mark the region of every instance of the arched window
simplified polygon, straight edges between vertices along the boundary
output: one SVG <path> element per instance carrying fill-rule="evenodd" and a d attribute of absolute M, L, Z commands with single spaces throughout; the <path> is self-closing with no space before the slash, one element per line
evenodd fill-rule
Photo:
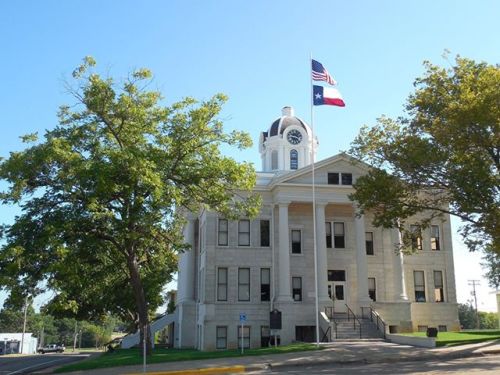
<path fill-rule="evenodd" d="M 278 152 L 275 150 L 273 150 L 271 154 L 271 170 L 277 170 L 278 168 Z"/>
<path fill-rule="evenodd" d="M 290 169 L 294 170 L 298 169 L 298 154 L 297 150 L 294 150 L 294 149 L 290 151 Z"/>

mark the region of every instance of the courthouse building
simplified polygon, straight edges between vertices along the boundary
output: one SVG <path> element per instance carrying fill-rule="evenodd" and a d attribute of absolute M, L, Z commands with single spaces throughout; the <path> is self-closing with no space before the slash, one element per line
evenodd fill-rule
<path fill-rule="evenodd" d="M 263 163 L 254 190 L 262 196 L 262 207 L 259 216 L 251 219 L 229 220 L 211 211 L 191 213 L 184 231 L 186 241 L 193 248 L 180 256 L 174 346 L 209 350 L 235 348 L 242 344 L 251 348 L 269 345 L 270 310 L 277 309 L 282 313 L 282 329 L 276 332 L 282 345 L 297 341 L 314 341 L 316 328 L 313 208 L 311 164 L 319 143 L 306 122 L 295 116 L 292 107 L 283 107 L 282 114 L 260 136 L 259 149 Z M 402 332 L 424 330 L 428 327 L 435 327 L 442 331 L 459 329 L 457 309 L 451 233 L 449 217 L 433 222 L 429 228 L 421 231 L 414 243 L 416 252 L 412 256 L 395 252 L 400 237 L 398 231 L 373 227 L 370 215 L 356 216 L 356 204 L 348 199 L 357 178 L 367 172 L 368 166 L 344 154 L 338 154 L 315 163 L 315 206 L 320 338 L 335 341 L 334 335 L 324 335 L 331 325 L 331 314 L 322 313 L 331 308 L 339 318 L 350 309 L 359 319 L 371 308 L 386 322 L 386 332 Z M 239 327 L 244 318 L 244 328 Z"/>

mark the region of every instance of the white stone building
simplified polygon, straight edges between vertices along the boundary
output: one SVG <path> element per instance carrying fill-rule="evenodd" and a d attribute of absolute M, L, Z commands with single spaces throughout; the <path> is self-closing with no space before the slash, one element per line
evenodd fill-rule
<path fill-rule="evenodd" d="M 283 326 L 279 332 L 280 342 L 286 344 L 296 340 L 314 342 L 316 329 L 312 176 L 311 163 L 319 145 L 308 124 L 294 115 L 292 107 L 284 107 L 281 116 L 261 135 L 259 145 L 263 171 L 259 172 L 255 191 L 261 194 L 263 202 L 258 218 L 229 221 L 214 212 L 205 211 L 191 215 L 185 229 L 185 239 L 193 248 L 180 256 L 174 346 L 179 347 L 193 347 L 203 350 L 211 350 L 239 347 L 242 334 L 245 347 L 259 347 L 269 342 L 270 310 L 281 310 Z M 450 224 L 449 220 L 436 222 L 422 233 L 414 245 L 417 249 L 416 255 L 406 256 L 394 252 L 400 236 L 397 231 L 372 227 L 370 215 L 355 217 L 355 206 L 348 196 L 353 191 L 352 182 L 367 171 L 367 166 L 342 153 L 315 163 L 315 203 L 318 289 L 320 313 L 332 307 L 338 316 L 350 309 L 359 317 L 368 313 L 371 306 L 387 324 L 386 331 L 396 332 L 424 330 L 428 327 L 437 327 L 441 330 L 459 330 Z M 320 338 L 332 323 L 327 315 L 319 314 Z M 245 327 L 242 332 L 239 325 L 242 312 L 246 316 Z"/>

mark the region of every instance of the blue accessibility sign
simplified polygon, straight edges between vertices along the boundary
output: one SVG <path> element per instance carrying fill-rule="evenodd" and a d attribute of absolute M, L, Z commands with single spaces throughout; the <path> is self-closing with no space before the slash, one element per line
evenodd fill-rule
<path fill-rule="evenodd" d="M 245 322 L 247 319 L 246 313 L 241 313 L 240 312 L 239 317 L 240 322 Z"/>

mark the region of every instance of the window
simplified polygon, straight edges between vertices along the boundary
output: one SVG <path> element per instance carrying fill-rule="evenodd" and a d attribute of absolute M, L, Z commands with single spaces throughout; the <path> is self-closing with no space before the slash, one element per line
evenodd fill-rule
<path fill-rule="evenodd" d="M 326 222 L 325 224 L 326 240 L 326 247 L 328 248 L 332 248 L 332 239 L 331 224 L 330 222 Z"/>
<path fill-rule="evenodd" d="M 342 177 L 341 179 L 342 185 L 352 185 L 352 174 L 350 173 L 342 173 L 341 176 Z"/>
<path fill-rule="evenodd" d="M 242 340 L 243 342 L 243 348 L 250 348 L 250 327 L 248 326 L 238 326 L 238 348 L 241 349 Z"/>
<path fill-rule="evenodd" d="M 270 221 L 268 220 L 260 220 L 260 246 L 263 247 L 269 247 L 270 245 Z"/>
<path fill-rule="evenodd" d="M 345 270 L 328 270 L 328 281 L 345 281 L 346 279 Z"/>
<path fill-rule="evenodd" d="M 434 285 L 435 301 L 438 302 L 444 302 L 444 293 L 443 280 L 442 271 L 434 271 Z"/>
<path fill-rule="evenodd" d="M 261 347 L 268 347 L 270 342 L 270 331 L 269 326 L 261 326 Z"/>
<path fill-rule="evenodd" d="M 226 268 L 218 268 L 217 281 L 217 300 L 220 301 L 227 301 L 227 277 L 228 269 Z"/>
<path fill-rule="evenodd" d="M 420 226 L 416 225 L 410 225 L 410 229 L 412 240 L 412 250 L 422 250 L 422 243 L 421 230 Z"/>
<path fill-rule="evenodd" d="M 216 329 L 216 349 L 226 349 L 227 347 L 227 326 L 217 326 Z"/>
<path fill-rule="evenodd" d="M 339 185 L 352 185 L 353 180 L 352 175 L 352 173 L 342 173 L 334 172 L 332 173 L 328 173 L 327 176 L 327 182 L 328 184 Z"/>
<path fill-rule="evenodd" d="M 294 301 L 302 301 L 302 281 L 301 277 L 292 277 L 292 293 Z"/>
<path fill-rule="evenodd" d="M 373 232 L 366 232 L 365 234 L 366 252 L 367 255 L 374 255 L 374 249 L 373 236 Z"/>
<path fill-rule="evenodd" d="M 436 225 L 432 225 L 431 228 L 431 250 L 440 250 L 440 239 L 439 226 Z"/>
<path fill-rule="evenodd" d="M 291 150 L 290 153 L 290 168 L 291 170 L 295 170 L 298 169 L 298 154 L 297 150 Z"/>
<path fill-rule="evenodd" d="M 228 221 L 225 219 L 219 219 L 218 228 L 218 245 L 221 246 L 227 246 L 228 244 Z"/>
<path fill-rule="evenodd" d="M 270 301 L 270 269 L 268 268 L 262 268 L 261 271 L 261 301 Z"/>
<path fill-rule="evenodd" d="M 376 283 L 375 278 L 368 278 L 368 293 L 370 298 L 375 302 L 376 300 Z"/>
<path fill-rule="evenodd" d="M 277 170 L 278 168 L 278 152 L 275 150 L 274 149 L 271 153 L 271 170 Z"/>
<path fill-rule="evenodd" d="M 239 268 L 238 271 L 238 300 L 241 301 L 250 301 L 250 269 L 248 268 Z"/>
<path fill-rule="evenodd" d="M 424 275 L 424 271 L 414 271 L 414 279 L 415 301 L 418 302 L 424 302 L 426 301 L 425 294 L 425 286 Z"/>
<path fill-rule="evenodd" d="M 344 223 L 339 222 L 335 222 L 334 225 L 334 247 L 337 248 L 345 248 L 344 224 Z"/>
<path fill-rule="evenodd" d="M 295 326 L 295 341 L 304 342 L 315 342 L 316 340 L 316 331 L 315 326 Z"/>
<path fill-rule="evenodd" d="M 417 327 L 418 332 L 426 332 L 428 328 L 428 326 L 426 325 L 418 325 L 418 329 Z"/>
<path fill-rule="evenodd" d="M 327 174 L 328 184 L 339 185 L 339 173 L 329 173 Z"/>
<path fill-rule="evenodd" d="M 250 221 L 248 220 L 240 220 L 238 223 L 238 245 L 241 246 L 249 246 L 250 244 Z"/>
<path fill-rule="evenodd" d="M 301 231 L 299 230 L 293 230 L 291 231 L 292 243 L 292 254 L 300 254 L 301 252 Z"/>

